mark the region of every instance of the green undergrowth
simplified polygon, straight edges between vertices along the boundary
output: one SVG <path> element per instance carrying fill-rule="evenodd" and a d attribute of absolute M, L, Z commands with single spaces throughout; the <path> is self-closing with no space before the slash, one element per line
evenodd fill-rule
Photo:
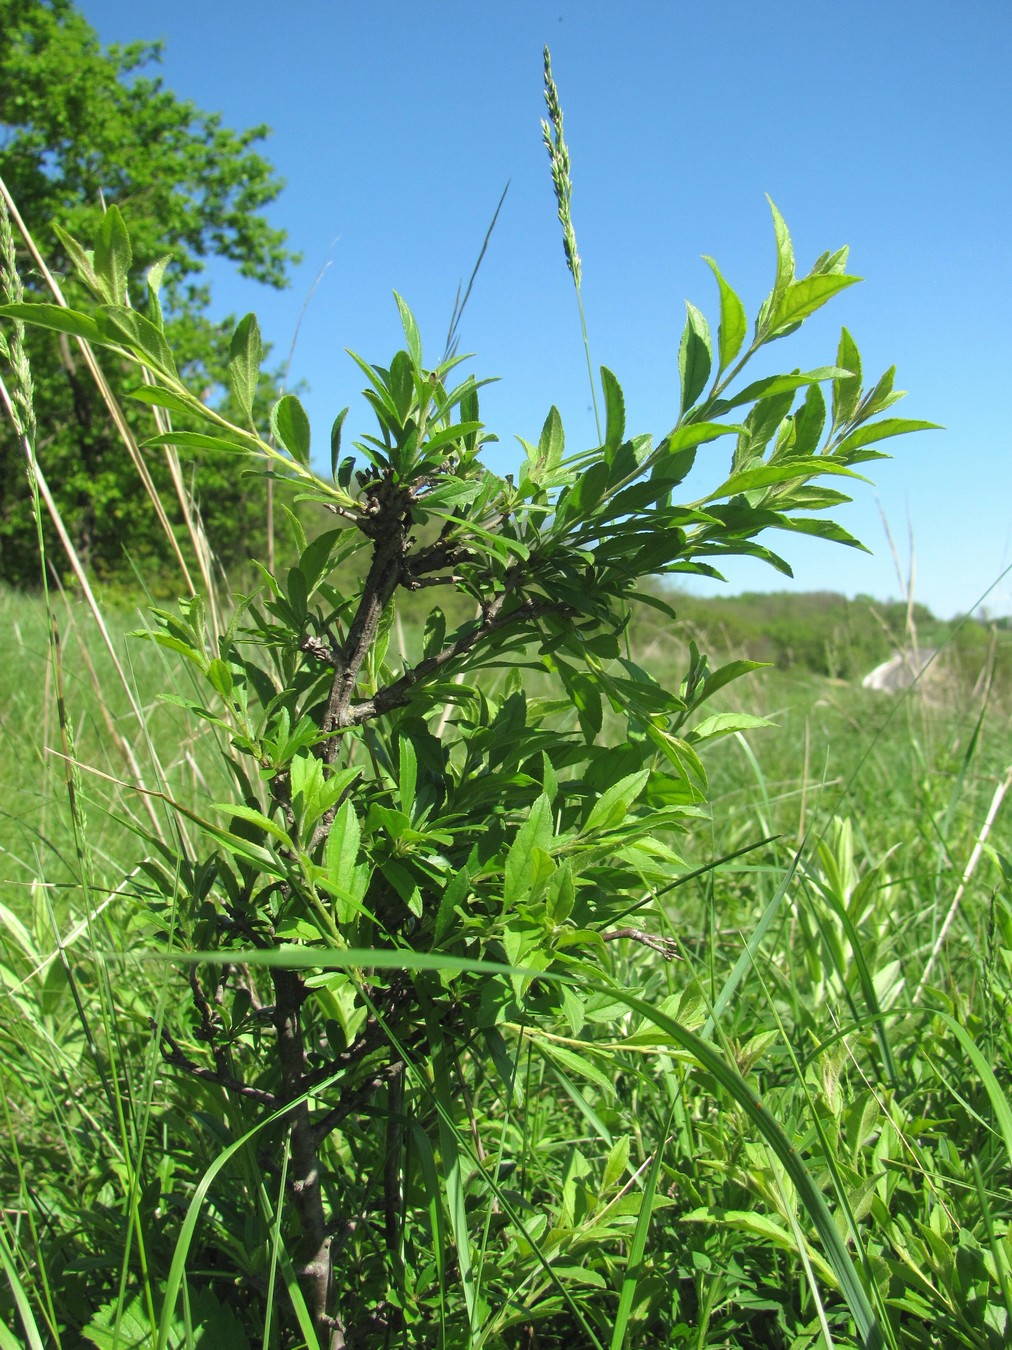
<path fill-rule="evenodd" d="M 0 1349 L 193 1350 L 492 1350 L 1007 1346 L 1012 1328 L 1012 867 L 1003 844 L 1012 774 L 1004 628 L 933 626 L 924 611 L 802 601 L 792 628 L 780 598 L 705 611 L 661 588 L 746 555 L 791 570 L 767 541 L 799 534 L 854 547 L 833 515 L 881 442 L 933 425 L 895 416 L 894 369 L 867 383 L 857 343 L 844 327 L 831 364 L 750 379 L 751 361 L 853 285 L 846 247 L 824 253 L 799 277 L 788 227 L 773 206 L 774 284 L 753 318 L 711 258 L 716 322 L 688 304 L 669 430 L 631 434 L 619 378 L 590 361 L 561 107 L 546 50 L 544 138 L 591 379 L 598 441 L 573 451 L 554 406 L 507 478 L 487 468 L 477 377 L 458 373 L 459 301 L 443 355 L 433 364 L 408 304 L 396 295 L 405 345 L 383 366 L 352 355 L 375 425 L 348 446 L 336 413 L 327 472 L 310 455 L 310 421 L 294 393 L 262 409 L 264 343 L 253 314 L 237 324 L 228 349 L 228 400 L 213 407 L 189 384 L 161 304 L 166 262 L 142 270 L 120 207 L 111 202 L 88 243 L 58 231 L 79 280 L 74 306 L 25 299 L 10 208 L 0 208 L 0 393 L 23 453 L 43 575 L 74 576 L 75 598 L 0 596 L 0 1129 Z M 185 485 L 182 455 L 214 453 L 309 502 L 328 528 L 269 540 L 246 596 L 226 595 L 195 504 L 180 490 L 185 539 L 161 511 L 180 566 L 179 603 L 96 603 L 71 535 L 51 567 L 43 518 L 62 524 L 35 447 L 47 433 L 24 342 L 26 324 L 76 343 L 99 385 L 98 356 L 131 373 L 154 432 L 138 446 L 129 420 L 116 423 L 132 463 L 154 454 Z M 913 690 L 879 696 L 858 683 L 869 662 L 918 642 L 944 648 Z M 700 448 L 713 481 L 695 502 L 680 497 Z"/>
<path fill-rule="evenodd" d="M 713 811 L 678 847 L 690 874 L 659 904 L 660 930 L 678 956 L 612 944 L 609 975 L 711 1042 L 737 1067 L 831 1204 L 892 1344 L 995 1346 L 1005 1344 L 1009 1261 L 1012 914 L 1008 867 L 992 836 L 964 890 L 941 953 L 919 988 L 1012 751 L 1007 721 L 985 703 L 879 695 L 805 672 L 770 669 L 725 692 L 722 710 L 767 717 L 775 726 L 726 736 L 708 761 Z M 132 1196 L 149 1266 L 166 1273 L 188 1196 L 244 1125 L 193 1084 L 182 1112 L 176 1076 L 153 1059 L 146 1021 L 166 996 L 159 966 L 146 951 L 148 922 L 121 888 L 135 839 L 123 816 L 139 809 L 114 780 L 129 778 L 120 737 L 149 774 L 158 762 L 174 795 L 206 793 L 214 760 L 201 730 L 185 732 L 174 708 L 157 700 L 177 679 L 150 645 L 125 639 L 137 616 L 117 615 L 111 633 L 145 719 L 140 735 L 127 700 L 109 696 L 111 659 L 86 615 L 69 608 L 60 620 L 65 699 L 80 758 L 101 771 L 82 775 L 90 857 L 82 865 L 68 817 L 59 709 L 45 658 L 46 618 L 37 599 L 3 597 L 4 646 L 2 955 L 3 1108 L 18 1148 L 5 1156 L 6 1233 L 24 1289 L 71 1346 L 82 1326 L 87 1344 L 126 1344 L 143 1314 L 127 1297 L 118 1341 L 96 1312 L 96 1279 L 113 1300 L 121 1270 L 142 1258 L 122 1250 L 122 1196 Z M 838 1278 L 798 1211 L 797 1188 L 748 1107 L 639 1014 L 601 998 L 581 1018 L 537 1043 L 520 1038 L 515 1109 L 491 1080 L 479 1083 L 470 1109 L 501 1183 L 464 1178 L 464 1211 L 484 1208 L 489 1239 L 516 1212 L 529 1236 L 484 1257 L 480 1277 L 493 1345 L 543 1345 L 572 1344 L 574 1303 L 594 1325 L 621 1277 L 643 1201 L 631 1175 L 652 1184 L 651 1216 L 627 1323 L 638 1345 L 774 1345 L 859 1344 L 838 1313 Z M 220 1326 L 225 1345 L 246 1345 L 228 1291 L 266 1289 L 271 1247 L 243 1164 L 225 1190 L 213 1188 L 190 1261 L 231 1264 L 192 1289 L 193 1325 Z M 415 1311 L 457 1297 L 434 1252 L 410 1271 Z M 366 1277 L 380 1235 L 366 1230 L 347 1241 L 344 1258 Z M 90 1043 L 111 1047 L 126 1095 L 111 1094 Z M 673 663 L 683 644 L 672 632 L 669 647 L 639 659 Z M 186 1344 L 182 1322 L 167 1344 Z"/>

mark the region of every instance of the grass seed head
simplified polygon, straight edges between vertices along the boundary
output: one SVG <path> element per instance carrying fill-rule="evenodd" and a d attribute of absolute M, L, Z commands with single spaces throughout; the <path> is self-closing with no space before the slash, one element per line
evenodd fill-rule
<path fill-rule="evenodd" d="M 562 226 L 564 248 L 567 265 L 578 288 L 581 280 L 581 265 L 571 213 L 572 187 L 570 157 L 563 130 L 563 115 L 555 82 L 552 74 L 550 52 L 546 45 L 544 52 L 545 99 L 550 117 L 541 121 L 544 142 L 549 153 L 553 185 L 558 207 L 558 217 Z"/>

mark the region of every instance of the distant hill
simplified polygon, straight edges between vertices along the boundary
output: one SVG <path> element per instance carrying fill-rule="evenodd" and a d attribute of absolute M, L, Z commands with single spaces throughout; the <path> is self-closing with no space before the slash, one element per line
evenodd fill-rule
<path fill-rule="evenodd" d="M 678 627 L 686 639 L 694 637 L 707 651 L 769 662 L 782 669 L 799 668 L 831 678 L 858 680 L 889 657 L 911 646 L 906 602 L 881 602 L 864 595 L 851 600 L 833 592 L 789 593 L 745 593 L 735 596 L 708 598 L 689 596 L 668 587 L 657 590 L 678 614 Z M 989 650 L 996 644 L 1004 668 L 1012 667 L 1012 625 L 1006 620 L 986 624 L 974 619 L 939 621 L 924 604 L 914 604 L 910 617 L 919 647 L 946 648 L 949 656 L 973 679 L 987 660 Z M 651 610 L 637 620 L 637 629 L 664 627 L 664 619 Z"/>

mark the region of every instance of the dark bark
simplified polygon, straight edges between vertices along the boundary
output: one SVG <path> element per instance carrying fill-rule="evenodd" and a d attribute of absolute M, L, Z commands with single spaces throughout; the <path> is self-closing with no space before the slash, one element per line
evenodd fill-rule
<path fill-rule="evenodd" d="M 328 1341 L 333 1328 L 328 1311 L 331 1276 L 330 1237 L 327 1230 L 322 1197 L 317 1137 L 311 1121 L 308 1102 L 302 1100 L 293 1109 L 291 1120 L 291 1152 L 289 1187 L 300 1223 L 298 1272 L 317 1331 Z M 295 1102 L 305 1091 L 305 1055 L 301 1010 L 307 994 L 303 979 L 294 972 L 279 968 L 272 971 L 276 1001 L 273 1020 L 277 1035 L 277 1048 L 281 1073 L 283 1102 Z"/>

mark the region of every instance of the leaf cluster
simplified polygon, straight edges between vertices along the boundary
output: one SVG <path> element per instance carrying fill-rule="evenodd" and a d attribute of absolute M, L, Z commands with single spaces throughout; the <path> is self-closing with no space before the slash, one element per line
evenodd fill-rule
<path fill-rule="evenodd" d="M 145 834 L 144 899 L 164 946 L 192 962 L 193 1017 L 157 1029 L 169 1064 L 291 1126 L 287 1195 L 299 1254 L 297 1287 L 318 1333 L 361 1291 L 334 1290 L 330 1235 L 356 1220 L 332 1179 L 348 1171 L 343 1140 L 354 1136 L 385 1184 L 373 1203 L 391 1234 L 388 1256 L 369 1256 L 371 1291 L 393 1281 L 401 1325 L 432 1318 L 432 1283 L 446 1285 L 445 1267 L 430 1270 L 425 1290 L 409 1285 L 389 1253 L 426 1207 L 438 1167 L 446 1207 L 424 1221 L 451 1236 L 468 1325 L 490 1316 L 475 1279 L 464 1172 L 470 1158 L 461 1106 L 489 1084 L 509 1103 L 517 1091 L 517 1055 L 532 1035 L 555 1072 L 575 1069 L 555 1027 L 581 1046 L 622 1009 L 647 1007 L 615 979 L 609 953 L 618 941 L 672 954 L 660 901 L 684 873 L 678 838 L 707 811 L 706 749 L 714 739 L 763 723 L 753 716 L 709 715 L 706 702 L 757 663 L 740 660 L 715 670 L 693 645 L 681 682 L 662 685 L 624 647 L 632 602 L 676 616 L 645 584 L 654 575 L 717 572 L 721 559 L 746 553 L 790 570 L 757 536 L 770 527 L 855 544 L 825 513 L 846 498 L 820 481 L 850 479 L 880 441 L 928 424 L 880 416 L 896 401 L 891 372 L 865 391 L 856 344 L 844 329 L 834 365 L 742 381 L 747 362 L 852 283 L 844 250 L 825 255 L 798 280 L 789 234 L 775 209 L 776 278 L 747 342 L 742 303 L 712 263 L 721 295 L 717 344 L 701 311 L 690 305 L 680 350 L 677 419 L 661 440 L 627 431 L 624 394 L 613 372 L 600 371 L 607 426 L 601 444 L 571 454 L 554 407 L 511 477 L 485 466 L 478 379 L 460 375 L 456 354 L 429 367 L 411 309 L 397 296 L 405 345 L 382 367 L 355 356 L 376 426 L 344 451 L 344 410 L 331 428 L 329 475 L 314 469 L 309 421 L 295 394 L 275 401 L 265 429 L 256 416 L 264 345 L 252 314 L 235 327 L 227 366 L 234 416 L 206 406 L 180 373 L 159 298 L 162 267 L 149 268 L 144 308 L 127 304 L 133 245 L 121 214 L 111 206 L 91 249 L 60 235 L 92 302 L 72 308 L 29 303 L 0 306 L 0 317 L 85 338 L 137 372 L 136 400 L 200 422 L 201 430 L 158 433 L 148 443 L 227 455 L 248 471 L 273 474 L 335 521 L 311 540 L 293 518 L 296 547 L 288 569 L 260 567 L 261 587 L 241 601 L 223 633 L 208 624 L 198 598 L 154 613 L 146 636 L 189 666 L 198 692 L 181 703 L 218 737 L 234 796 L 197 811 L 178 802 L 179 847 Z M 787 1159 L 862 1327 L 873 1317 L 825 1205 L 745 1084 L 702 1040 L 659 1012 L 682 1057 L 705 1065 Z M 467 597 L 474 615 L 450 631 L 439 603 L 430 607 L 415 652 L 397 634 L 403 599 L 440 591 Z M 726 442 L 730 461 L 706 496 L 684 503 L 677 494 L 700 454 Z M 533 1272 L 551 1264 L 501 1188 L 494 1193 Z M 582 1211 L 576 1173 L 564 1198 L 570 1228 Z M 358 585 L 337 581 L 346 562 L 358 562 Z M 410 1118 L 415 1162 L 397 1145 Z M 353 1122 L 378 1111 L 387 1135 Z"/>

